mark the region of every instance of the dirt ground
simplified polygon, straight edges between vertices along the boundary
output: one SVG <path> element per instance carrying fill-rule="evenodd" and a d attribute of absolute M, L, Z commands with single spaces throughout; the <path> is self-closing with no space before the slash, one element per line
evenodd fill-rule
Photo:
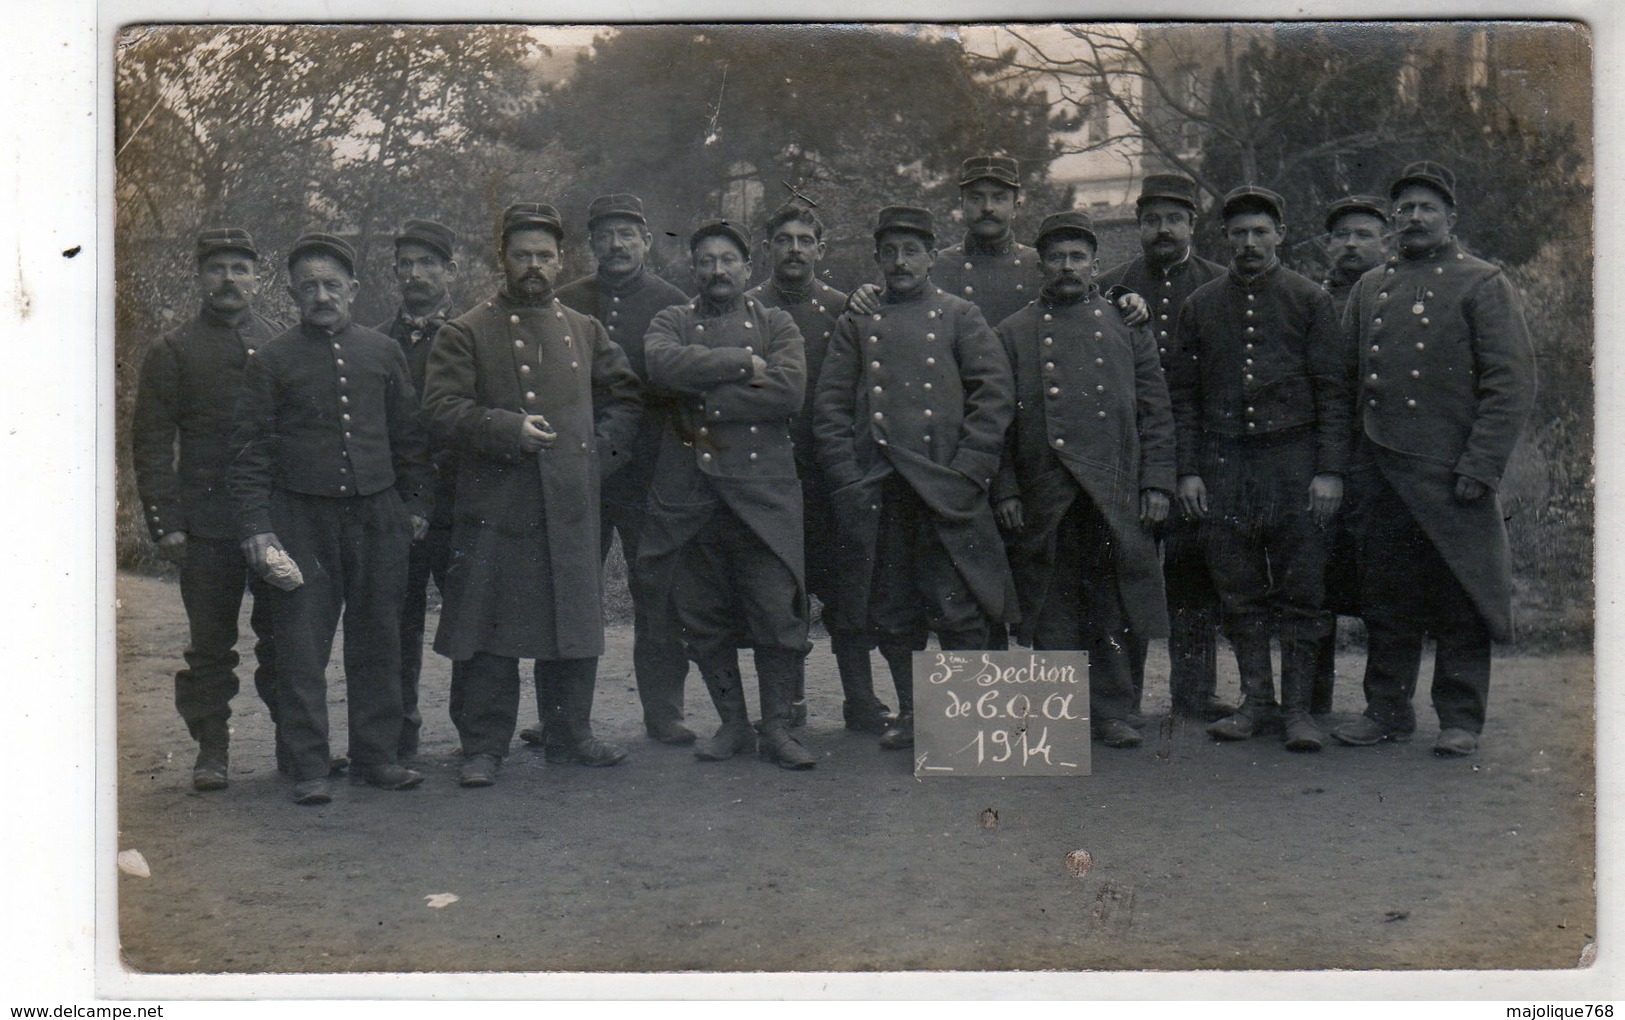
<path fill-rule="evenodd" d="M 630 626 L 611 627 L 595 709 L 598 732 L 633 750 L 615 769 L 549 766 L 517 744 L 494 788 L 464 791 L 455 785 L 455 734 L 445 711 L 449 663 L 429 652 L 423 678 L 425 784 L 402 794 L 340 783 L 331 806 L 298 808 L 274 767 L 270 724 L 244 669 L 233 725 L 231 788 L 199 795 L 189 785 L 193 746 L 172 707 L 172 675 L 185 643 L 184 615 L 173 583 L 128 573 L 118 579 L 119 848 L 140 850 L 152 876 L 120 876 L 118 921 L 126 965 L 143 972 L 590 971 L 1573 968 L 1596 931 L 1592 658 L 1579 653 L 1497 658 L 1489 725 L 1478 757 L 1440 761 L 1430 751 L 1435 722 L 1421 695 L 1422 729 L 1412 744 L 1290 755 L 1273 738 L 1226 746 L 1167 716 L 1166 656 L 1154 645 L 1146 701 L 1148 741 L 1136 751 L 1095 750 L 1089 778 L 914 780 L 909 757 L 841 728 L 839 685 L 825 639 L 808 662 L 810 721 L 803 741 L 822 758 L 813 772 L 787 772 L 748 757 L 711 765 L 644 737 L 631 674 Z M 1359 653 L 1339 656 L 1338 716 L 1360 710 Z M 695 676 L 687 694 L 691 724 L 708 733 L 716 718 Z M 343 683 L 331 684 L 336 749 L 343 750 Z M 1066 854 L 1083 849 L 1095 863 L 1081 878 L 1068 874 Z M 1234 663 L 1221 648 L 1222 689 L 1235 693 Z M 434 909 L 425 898 L 447 892 L 457 901 Z"/>

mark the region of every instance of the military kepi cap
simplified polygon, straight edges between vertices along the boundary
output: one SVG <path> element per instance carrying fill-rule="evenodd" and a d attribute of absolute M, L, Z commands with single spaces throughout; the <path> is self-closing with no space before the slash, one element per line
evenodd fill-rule
<path fill-rule="evenodd" d="M 1136 209 L 1142 208 L 1148 202 L 1159 199 L 1175 201 L 1188 206 L 1194 212 L 1197 206 L 1196 193 L 1196 181 L 1183 173 L 1157 173 L 1148 175 L 1142 180 L 1141 191 L 1136 203 Z"/>
<path fill-rule="evenodd" d="M 640 197 L 629 193 L 616 193 L 596 197 L 591 201 L 588 211 L 588 226 L 589 232 L 599 220 L 612 217 L 629 219 L 647 226 L 647 222 Z"/>
<path fill-rule="evenodd" d="M 891 231 L 905 231 L 924 236 L 930 244 L 935 242 L 935 235 L 932 217 L 929 211 L 922 208 L 907 206 L 889 206 L 880 210 L 874 232 L 874 236 L 877 241 L 885 233 Z"/>
<path fill-rule="evenodd" d="M 196 259 L 201 261 L 215 254 L 228 251 L 242 253 L 257 261 L 259 255 L 251 235 L 247 230 L 239 227 L 206 228 L 198 233 L 196 241 Z"/>
<path fill-rule="evenodd" d="M 1349 195 L 1339 199 L 1331 204 L 1328 208 L 1325 221 L 1325 228 L 1329 233 L 1343 216 L 1356 213 L 1370 215 L 1386 221 L 1388 212 L 1387 203 L 1375 196 L 1365 195 Z"/>
<path fill-rule="evenodd" d="M 414 243 L 422 245 L 434 251 L 448 262 L 452 260 L 457 238 L 455 232 L 446 226 L 433 221 L 417 219 L 407 220 L 394 242 L 397 247 L 403 243 Z"/>
<path fill-rule="evenodd" d="M 1222 204 L 1222 217 L 1227 218 L 1234 215 L 1256 212 L 1264 212 L 1272 216 L 1278 223 L 1284 221 L 1285 200 L 1277 193 L 1269 189 L 1254 185 L 1244 185 L 1231 190 L 1224 196 Z"/>
<path fill-rule="evenodd" d="M 1020 189 L 1019 162 L 1012 157 L 993 155 L 980 155 L 963 160 L 959 183 L 961 187 L 983 179 L 991 180 L 1009 187 Z"/>
<path fill-rule="evenodd" d="M 503 213 L 501 236 L 504 242 L 512 232 L 522 230 L 539 229 L 551 232 L 559 242 L 563 242 L 565 234 L 562 220 L 556 208 L 549 204 L 528 202 L 511 204 Z"/>
<path fill-rule="evenodd" d="M 336 259 L 344 266 L 350 275 L 354 276 L 356 256 L 353 247 L 339 236 L 324 232 L 313 231 L 304 233 L 295 241 L 288 254 L 288 265 L 291 270 L 295 263 L 303 256 L 311 254 L 327 255 Z"/>
<path fill-rule="evenodd" d="M 1050 214 L 1041 221 L 1034 243 L 1035 248 L 1042 249 L 1047 240 L 1067 235 L 1083 236 L 1093 248 L 1098 245 L 1097 237 L 1092 228 L 1091 218 L 1084 212 L 1077 209 Z"/>
<path fill-rule="evenodd" d="M 750 245 L 745 233 L 724 219 L 703 224 L 692 233 L 689 243 L 691 253 L 697 248 L 700 242 L 709 237 L 724 237 L 736 244 L 745 259 L 750 259 Z"/>
<path fill-rule="evenodd" d="M 1440 193 L 1450 205 L 1455 206 L 1455 176 L 1449 169 L 1438 163 L 1431 161 L 1418 161 L 1407 165 L 1400 176 L 1389 186 L 1389 199 L 1397 199 L 1400 192 L 1409 185 L 1421 185 L 1426 186 Z"/>

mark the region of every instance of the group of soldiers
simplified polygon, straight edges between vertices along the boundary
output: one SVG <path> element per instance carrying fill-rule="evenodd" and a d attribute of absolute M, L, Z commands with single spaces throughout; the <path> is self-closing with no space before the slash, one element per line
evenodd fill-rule
<path fill-rule="evenodd" d="M 452 661 L 449 707 L 461 743 L 460 785 L 491 786 L 519 726 L 520 659 L 533 659 L 538 723 L 518 733 L 554 763 L 615 765 L 628 751 L 593 734 L 591 711 L 603 632 L 602 562 L 619 534 L 635 609 L 633 662 L 647 736 L 717 762 L 748 751 L 792 770 L 818 762 L 795 733 L 803 724 L 811 594 L 818 598 L 841 680 L 844 724 L 895 750 L 914 744 L 912 657 L 933 635 L 942 649 L 1087 649 L 1092 733 L 1110 748 L 1139 745 L 1147 642 L 1168 637 L 1172 710 L 1226 741 L 1279 732 L 1290 750 L 1319 751 L 1332 691 L 1335 612 L 1361 615 L 1368 631 L 1364 714 L 1331 734 L 1351 746 L 1410 739 L 1423 640 L 1434 637 L 1438 755 L 1473 754 L 1485 720 L 1492 640 L 1510 637 L 1510 559 L 1495 490 L 1534 399 L 1532 350 L 1515 291 L 1500 270 L 1457 245 L 1455 179 L 1437 163 L 1410 164 L 1381 197 L 1347 196 L 1324 213 L 1330 277 L 1317 283 L 1280 265 L 1286 203 L 1264 187 L 1239 186 L 1221 201 L 1228 267 L 1196 256 L 1197 185 L 1183 174 L 1147 175 L 1136 208 L 1143 255 L 1102 275 L 1090 217 L 1076 210 L 1044 216 L 1028 247 L 1013 229 L 1022 194 L 1017 161 L 995 154 L 966 159 L 960 175 L 963 240 L 943 250 L 928 210 L 892 205 L 876 215 L 873 254 L 882 280 L 845 295 L 818 276 L 827 245 L 815 204 L 797 195 L 765 222 L 768 279 L 751 289 L 753 238 L 732 222 L 707 222 L 689 236 L 693 298 L 646 267 L 654 236 L 636 195 L 595 198 L 586 225 L 596 272 L 560 287 L 565 224 L 549 204 L 513 204 L 500 221 L 501 288 L 459 315 L 450 305 L 458 270 L 456 233 L 432 220 L 409 220 L 394 240 L 400 310 L 373 330 L 352 321 L 357 256 L 340 236 L 307 232 L 287 253 L 289 288 L 301 321 L 285 331 L 255 312 L 260 251 L 242 228 L 206 229 L 197 239 L 198 316 L 153 345 L 143 365 L 132 432 L 138 485 L 152 538 L 178 569 L 191 634 L 175 702 L 199 748 L 192 785 L 225 788 L 239 608 L 252 591 L 258 690 L 275 723 L 277 760 L 300 804 L 328 803 L 334 774 L 390 790 L 418 785 L 419 690 L 428 580 L 444 597 L 434 649 Z M 329 747 L 325 672 L 342 618 L 349 754 Z M 688 663 L 696 664 L 721 724 L 703 741 L 684 722 Z M 1215 632 L 1235 650 L 1242 702 L 1217 697 Z M 875 694 L 873 651 L 892 673 L 896 713 Z M 753 722 L 738 652 L 751 649 L 760 703 Z"/>

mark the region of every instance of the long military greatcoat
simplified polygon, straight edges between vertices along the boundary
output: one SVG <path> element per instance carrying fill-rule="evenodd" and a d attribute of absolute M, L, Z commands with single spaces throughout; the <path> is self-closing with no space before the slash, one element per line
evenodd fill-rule
<path fill-rule="evenodd" d="M 656 598 L 668 598 L 680 549 L 707 521 L 718 502 L 726 504 L 794 574 L 805 606 L 802 500 L 788 424 L 800 408 L 807 379 L 802 337 L 788 313 L 742 296 L 725 309 L 712 309 L 702 298 L 662 310 L 652 321 L 644 346 L 652 385 L 679 399 L 679 411 L 664 427 L 639 550 L 640 569 L 647 569 Z M 768 362 L 767 380 L 751 385 L 753 353 Z"/>
<path fill-rule="evenodd" d="M 885 303 L 875 315 L 842 314 L 832 339 L 815 397 L 814 435 L 820 461 L 848 542 L 836 547 L 841 581 L 837 627 L 865 629 L 878 533 L 881 482 L 894 472 L 902 476 L 934 513 L 939 538 L 985 614 L 994 621 L 1014 622 L 1019 611 L 1003 544 L 988 497 L 1014 408 L 1012 375 L 1004 348 L 975 306 L 930 285 L 918 297 Z"/>
<path fill-rule="evenodd" d="M 1163 577 L 1153 536 L 1139 521 L 1140 492 L 1149 488 L 1173 493 L 1175 481 L 1174 423 L 1156 346 L 1148 329 L 1126 327 L 1113 304 L 1094 291 L 1076 303 L 1055 305 L 1036 300 L 997 327 L 1015 374 L 1016 412 L 992 494 L 994 502 L 1019 496 L 1025 521 L 1012 546 L 1012 564 L 1021 601 L 1022 642 L 1031 644 L 1030 629 L 1050 595 L 1057 530 L 1081 490 L 1098 507 L 1111 529 L 1118 589 L 1131 629 L 1141 640 L 1169 635 Z"/>
<path fill-rule="evenodd" d="M 624 355 L 598 321 L 551 300 L 538 304 L 520 303 L 500 292 L 440 329 L 429 359 L 425 405 L 433 430 L 459 452 L 447 596 L 434 649 L 457 661 L 481 652 L 518 658 L 580 658 L 600 655 L 603 647 L 599 537 L 600 479 L 626 462 L 639 425 L 639 385 Z M 542 414 L 558 437 L 549 449 L 527 455 L 518 446 L 525 414 Z"/>
<path fill-rule="evenodd" d="M 1455 475 L 1467 476 L 1495 491 L 1534 402 L 1535 386 L 1533 350 L 1517 293 L 1501 269 L 1463 252 L 1452 240 L 1420 258 L 1395 257 L 1361 277 L 1349 299 L 1342 328 L 1358 341 L 1360 421 L 1364 436 L 1375 446 L 1376 464 L 1466 590 L 1496 641 L 1511 639 L 1511 557 L 1499 499 L 1487 497 L 1467 505 L 1454 500 Z M 1365 563 L 1366 570 L 1405 566 Z"/>

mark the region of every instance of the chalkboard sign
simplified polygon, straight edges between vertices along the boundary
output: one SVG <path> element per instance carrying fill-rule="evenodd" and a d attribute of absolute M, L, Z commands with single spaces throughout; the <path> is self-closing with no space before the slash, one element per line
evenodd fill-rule
<path fill-rule="evenodd" d="M 1080 651 L 924 651 L 913 655 L 913 686 L 915 698 L 915 776 L 1082 776 L 1090 774 L 1090 726 L 1087 652 Z"/>

